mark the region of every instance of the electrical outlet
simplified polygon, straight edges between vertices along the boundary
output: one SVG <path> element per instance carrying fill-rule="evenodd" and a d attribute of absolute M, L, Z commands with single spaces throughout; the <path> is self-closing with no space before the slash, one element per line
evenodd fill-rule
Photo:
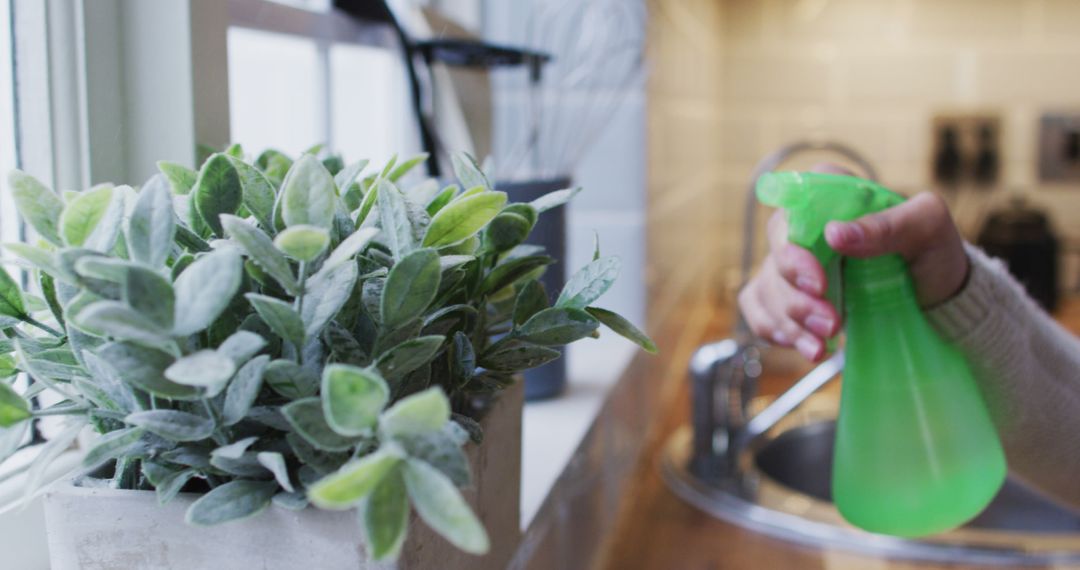
<path fill-rule="evenodd" d="M 952 188 L 971 186 L 985 188 L 996 187 L 1000 174 L 1002 161 L 1001 152 L 1001 119 L 997 113 L 965 113 L 942 113 L 933 118 L 930 163 L 931 180 L 939 187 Z"/>
<path fill-rule="evenodd" d="M 1040 180 L 1047 182 L 1071 182 L 1080 181 L 1080 114 L 1048 113 L 1042 116 L 1040 122 L 1039 147 L 1038 163 Z"/>

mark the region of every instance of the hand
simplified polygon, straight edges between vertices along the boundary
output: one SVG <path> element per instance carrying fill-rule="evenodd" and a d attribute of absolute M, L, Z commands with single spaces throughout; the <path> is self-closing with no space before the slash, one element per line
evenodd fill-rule
<path fill-rule="evenodd" d="M 924 192 L 895 207 L 848 222 L 830 222 L 825 229 L 826 242 L 843 256 L 870 257 L 891 253 L 899 253 L 907 262 L 921 307 L 930 307 L 946 300 L 959 291 L 966 279 L 969 264 L 960 235 L 943 200 L 935 194 Z M 803 356 L 812 361 L 820 360 L 825 354 L 825 340 L 838 333 L 840 326 L 840 315 L 823 297 L 827 287 L 825 271 L 809 251 L 787 241 L 787 227 L 783 212 L 777 210 L 770 219 L 768 231 L 770 250 L 759 271 L 739 294 L 738 302 L 744 317 L 755 334 L 778 345 L 796 348 Z M 834 165 L 818 165 L 813 171 L 851 174 Z"/>

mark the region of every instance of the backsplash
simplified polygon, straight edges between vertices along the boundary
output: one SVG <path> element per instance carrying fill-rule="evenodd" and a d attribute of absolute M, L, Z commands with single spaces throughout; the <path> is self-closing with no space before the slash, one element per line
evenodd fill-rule
<path fill-rule="evenodd" d="M 955 192 L 949 196 L 964 232 L 973 235 L 988 208 L 1019 192 L 1050 211 L 1066 246 L 1080 238 L 1080 185 L 1041 185 L 1038 179 L 1038 123 L 1043 112 L 1080 109 L 1080 2 L 1070 0 L 654 0 L 651 37 L 654 69 L 650 87 L 650 162 L 651 284 L 655 288 L 676 277 L 673 270 L 705 255 L 718 271 L 709 281 L 729 296 L 736 286 L 745 189 L 756 160 L 787 142 L 808 138 L 836 140 L 858 148 L 876 167 L 883 182 L 905 193 L 932 188 L 933 118 L 944 113 L 985 113 L 1000 116 L 1000 182 L 991 190 Z M 1075 275 L 1075 252 L 1065 255 L 1064 275 Z M 820 158 L 806 157 L 790 163 L 791 167 L 806 167 Z"/>

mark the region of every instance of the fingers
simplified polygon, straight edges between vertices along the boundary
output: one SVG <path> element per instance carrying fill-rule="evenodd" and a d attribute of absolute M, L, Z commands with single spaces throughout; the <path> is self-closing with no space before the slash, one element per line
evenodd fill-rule
<path fill-rule="evenodd" d="M 901 204 L 883 211 L 867 215 L 851 222 L 830 222 L 825 229 L 825 237 L 830 246 L 839 253 L 858 257 L 868 257 L 898 252 L 910 260 L 921 250 L 931 245 L 942 231 L 948 231 L 951 226 L 946 205 L 934 194 L 922 193 Z"/>
<path fill-rule="evenodd" d="M 834 308 L 822 299 L 796 288 L 781 276 L 771 255 L 759 273 L 739 294 L 739 305 L 744 317 L 756 335 L 777 345 L 796 348 L 807 359 L 815 361 L 823 357 L 825 352 L 825 340 L 835 335 L 839 328 L 839 317 Z"/>
<path fill-rule="evenodd" d="M 778 210 L 770 218 L 768 226 L 768 234 L 770 245 L 770 255 L 782 277 L 797 288 L 815 296 L 822 296 L 826 289 L 826 277 L 823 269 L 815 257 L 807 250 L 787 241 L 787 225 L 782 211 Z"/>

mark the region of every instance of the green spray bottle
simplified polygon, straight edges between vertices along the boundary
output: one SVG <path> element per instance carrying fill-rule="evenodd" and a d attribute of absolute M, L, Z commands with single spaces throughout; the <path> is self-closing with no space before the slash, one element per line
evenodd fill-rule
<path fill-rule="evenodd" d="M 920 309 L 906 264 L 898 254 L 861 259 L 841 258 L 827 244 L 823 231 L 829 220 L 847 221 L 900 204 L 905 199 L 878 184 L 851 176 L 817 173 L 776 172 L 763 175 L 755 187 L 760 203 L 786 209 L 790 241 L 811 250 L 830 275 L 842 274 L 842 280 L 830 279 L 828 298 L 843 310 L 846 338 L 846 360 L 833 463 L 832 495 L 837 508 L 847 521 L 868 531 L 906 537 L 915 537 L 946 531 L 967 522 L 985 508 L 1005 481 L 1006 465 L 1003 449 L 964 356 L 935 332 Z"/>

